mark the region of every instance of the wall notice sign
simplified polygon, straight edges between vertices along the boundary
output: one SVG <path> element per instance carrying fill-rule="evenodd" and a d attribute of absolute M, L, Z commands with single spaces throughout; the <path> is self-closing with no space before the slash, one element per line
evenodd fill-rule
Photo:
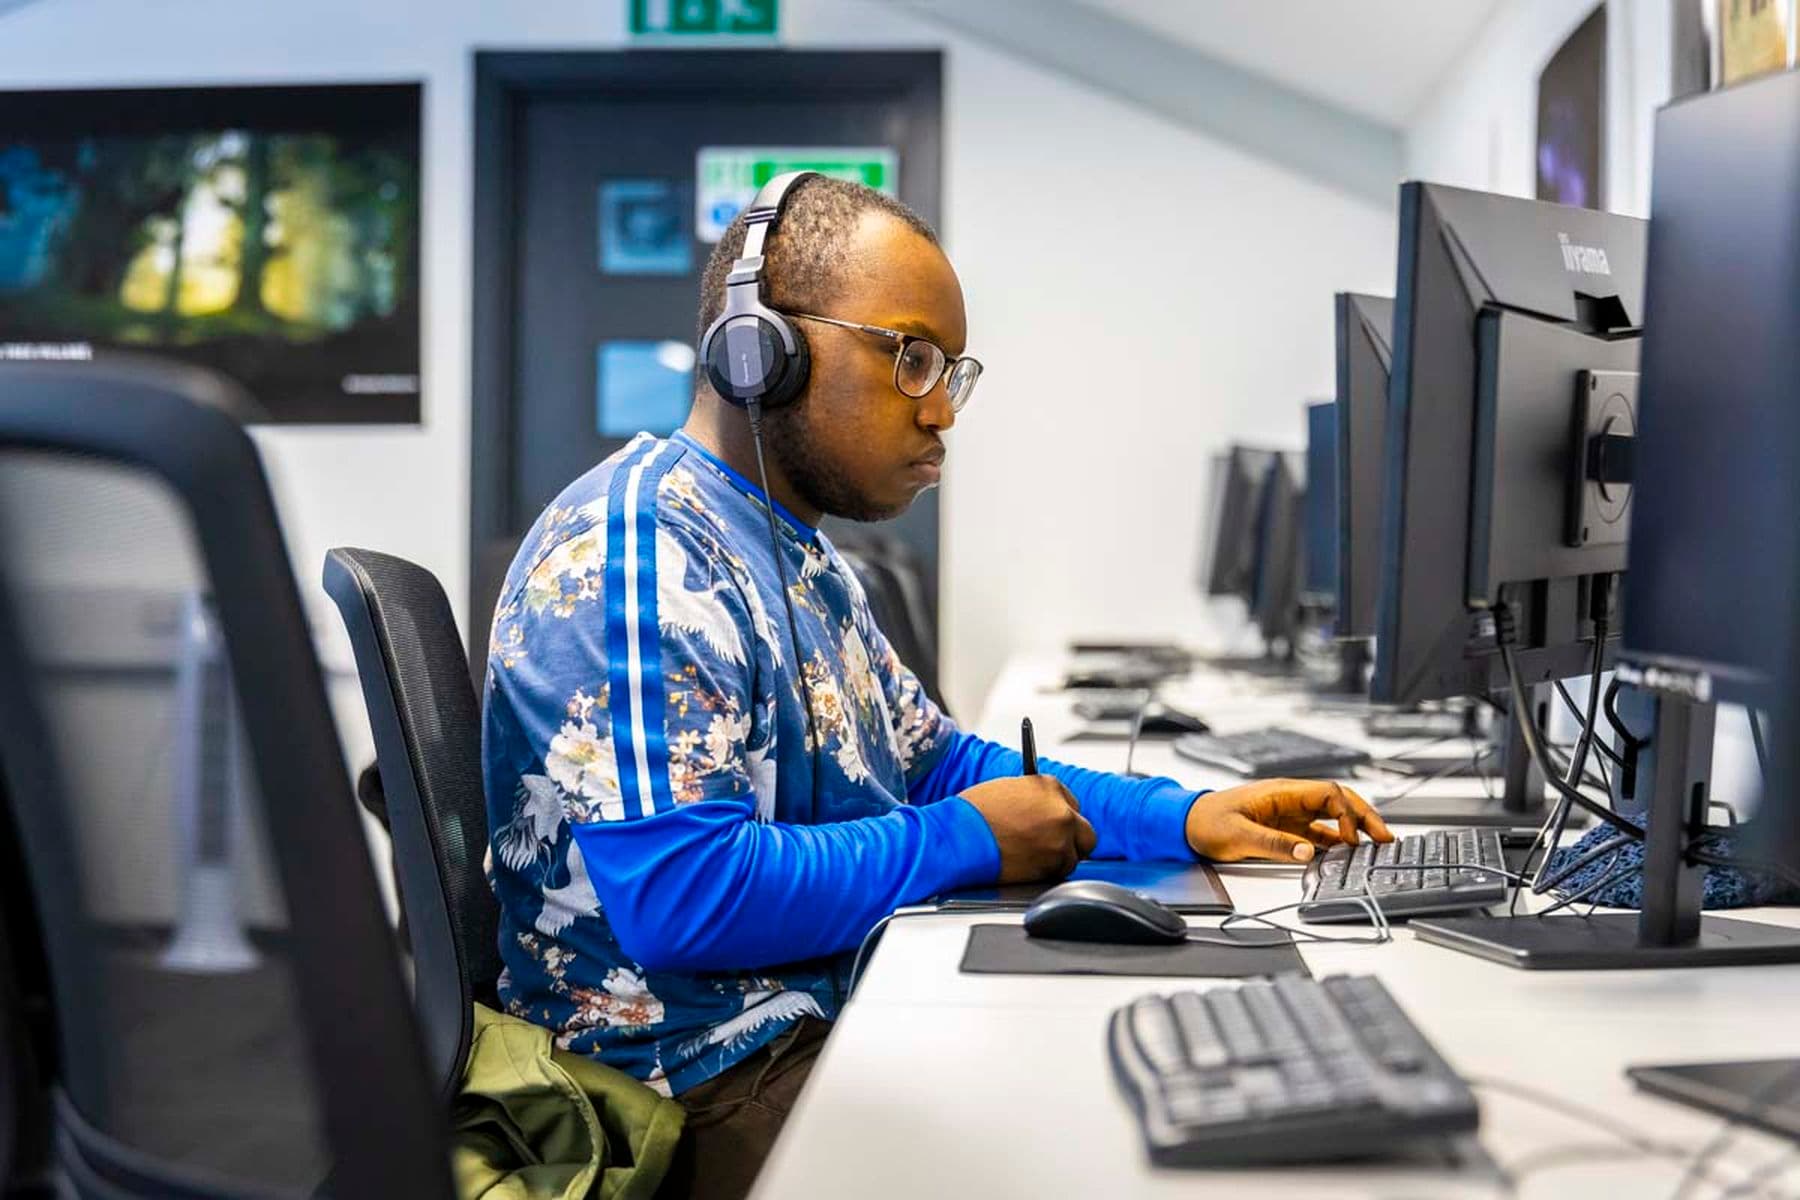
<path fill-rule="evenodd" d="M 898 155 L 891 147 L 836 148 L 816 147 L 782 148 L 750 147 L 702 147 L 697 155 L 696 234 L 701 241 L 716 244 L 729 224 L 768 179 L 784 172 L 806 170 L 858 182 L 897 198 L 898 194 Z"/>
<path fill-rule="evenodd" d="M 629 0 L 629 32 L 635 37 L 710 37 L 729 36 L 772 37 L 777 33 L 778 0 Z"/>

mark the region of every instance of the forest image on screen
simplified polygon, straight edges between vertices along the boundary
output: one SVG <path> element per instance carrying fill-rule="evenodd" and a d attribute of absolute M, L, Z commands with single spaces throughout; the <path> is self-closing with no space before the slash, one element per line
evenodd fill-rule
<path fill-rule="evenodd" d="M 407 421 L 419 419 L 418 268 L 419 158 L 416 89 L 381 88 L 411 101 L 412 123 L 394 119 L 393 103 L 365 108 L 366 122 L 329 104 L 310 128 L 292 94 L 332 89 L 259 89 L 242 125 L 226 101 L 211 107 L 220 127 L 194 129 L 189 104 L 163 122 L 80 114 L 85 105 L 74 101 L 42 123 L 0 116 L 0 357 L 80 358 L 120 349 L 165 356 L 223 371 L 245 386 L 273 421 Z M 276 91 L 287 101 L 274 121 Z"/>

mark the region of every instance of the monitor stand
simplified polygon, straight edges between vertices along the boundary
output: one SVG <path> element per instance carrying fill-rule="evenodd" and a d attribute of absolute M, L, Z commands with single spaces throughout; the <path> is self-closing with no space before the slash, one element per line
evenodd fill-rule
<path fill-rule="evenodd" d="M 1369 639 L 1339 639 L 1335 644 L 1336 669 L 1330 677 L 1309 672 L 1307 683 L 1308 698 L 1306 704 L 1307 711 L 1345 715 L 1366 716 L 1372 709 L 1368 696 L 1368 671 L 1370 659 Z"/>
<path fill-rule="evenodd" d="M 1298 656 L 1291 652 L 1278 652 L 1272 646 L 1261 655 L 1231 655 L 1209 656 L 1201 659 L 1202 664 L 1215 670 L 1241 672 L 1269 678 L 1290 677 L 1299 672 Z"/>
<path fill-rule="evenodd" d="M 1749 965 L 1800 962 L 1800 930 L 1701 914 L 1704 866 L 1686 861 L 1685 846 L 1705 829 L 1715 715 L 1714 704 L 1667 691 L 1656 695 L 1652 740 L 1640 759 L 1639 784 L 1649 783 L 1643 888 L 1644 906 L 1640 913 L 1423 919 L 1410 923 L 1416 938 L 1518 968 L 1547 970 Z"/>
<path fill-rule="evenodd" d="M 1510 713 L 1502 720 L 1500 732 L 1503 785 L 1498 796 L 1440 796 L 1411 794 L 1383 803 L 1378 810 L 1387 823 L 1494 828 L 1539 828 L 1548 816 L 1551 808 L 1545 799 L 1545 780 L 1532 761 L 1516 718 Z M 1570 812 L 1569 827 L 1580 827 L 1586 823 L 1586 815 L 1577 810 Z M 1533 705 L 1541 704 L 1540 689 L 1534 689 Z"/>

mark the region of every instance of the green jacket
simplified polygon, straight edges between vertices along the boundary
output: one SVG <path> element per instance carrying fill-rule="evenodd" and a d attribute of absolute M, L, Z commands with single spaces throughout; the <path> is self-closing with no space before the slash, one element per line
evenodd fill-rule
<path fill-rule="evenodd" d="M 461 1200 L 651 1200 L 668 1169 L 686 1117 L 684 1108 L 630 1076 L 587 1057 L 554 1048 L 549 1030 L 476 1004 L 472 1043 L 460 1093 L 453 1107 L 453 1171 Z"/>

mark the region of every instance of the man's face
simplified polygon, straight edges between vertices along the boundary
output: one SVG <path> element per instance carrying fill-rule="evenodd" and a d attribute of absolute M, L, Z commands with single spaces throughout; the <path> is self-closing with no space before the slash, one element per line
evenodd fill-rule
<path fill-rule="evenodd" d="M 810 381 L 796 405 L 769 413 L 766 424 L 771 452 L 795 490 L 821 512 L 856 520 L 883 520 L 903 513 L 919 493 L 937 482 L 945 448 L 940 436 L 955 420 L 943 379 L 921 400 L 907 397 L 894 386 L 896 343 L 878 336 L 814 322 L 795 321 L 812 352 Z M 864 213 L 847 248 L 846 284 L 818 315 L 889 328 L 927 338 L 953 357 L 965 352 L 966 320 L 960 282 L 942 251 L 900 221 L 879 212 Z"/>

